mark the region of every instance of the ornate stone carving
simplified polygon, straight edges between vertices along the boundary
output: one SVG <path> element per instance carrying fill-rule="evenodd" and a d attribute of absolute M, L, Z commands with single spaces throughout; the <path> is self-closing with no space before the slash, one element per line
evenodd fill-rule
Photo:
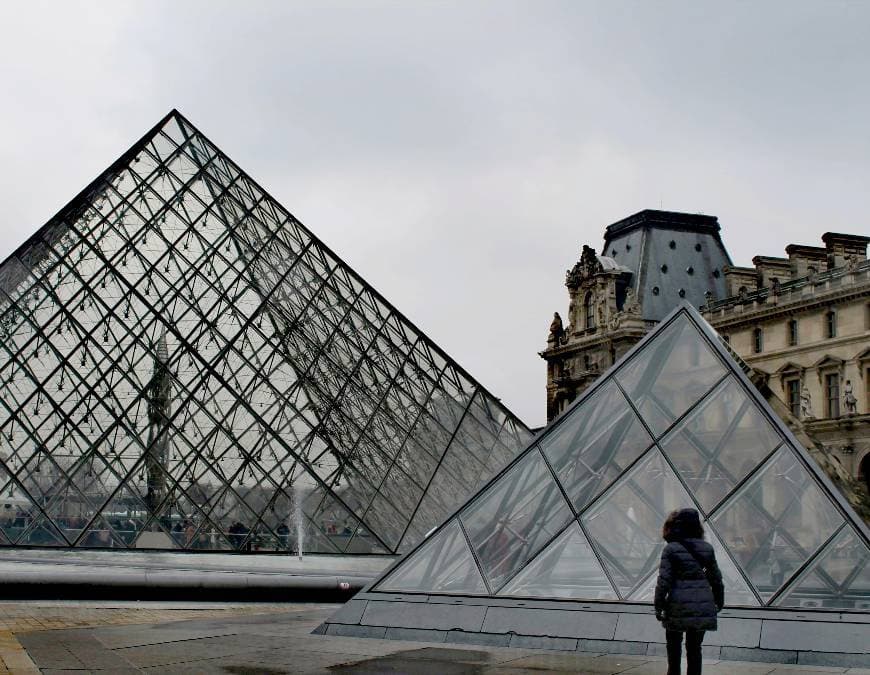
<path fill-rule="evenodd" d="M 599 270 L 600 264 L 594 249 L 584 244 L 581 254 L 580 262 L 583 272 L 584 278 L 588 278 L 594 275 Z"/>
<path fill-rule="evenodd" d="M 623 306 L 623 310 L 626 314 L 637 315 L 641 315 L 641 305 L 633 288 L 630 287 L 626 289 L 625 300 Z"/>
<path fill-rule="evenodd" d="M 597 325 L 604 329 L 607 325 L 607 306 L 606 299 L 601 296 L 598 300 L 596 308 L 597 316 Z"/>
<path fill-rule="evenodd" d="M 614 314 L 610 317 L 609 324 L 609 328 L 612 332 L 619 328 L 622 318 L 624 315 L 623 311 L 618 313 Z"/>
<path fill-rule="evenodd" d="M 844 404 L 846 415 L 853 415 L 857 413 L 857 400 L 853 392 L 852 384 L 850 380 L 846 380 L 844 388 Z"/>
<path fill-rule="evenodd" d="M 592 278 L 597 272 L 601 271 L 601 266 L 594 249 L 584 244 L 581 254 L 580 260 L 576 263 L 572 269 L 566 272 L 566 285 L 570 290 L 578 287 L 582 281 Z"/>
<path fill-rule="evenodd" d="M 781 292 L 781 286 L 779 278 L 773 277 L 770 288 L 771 290 L 771 294 L 775 297 L 779 296 Z"/>

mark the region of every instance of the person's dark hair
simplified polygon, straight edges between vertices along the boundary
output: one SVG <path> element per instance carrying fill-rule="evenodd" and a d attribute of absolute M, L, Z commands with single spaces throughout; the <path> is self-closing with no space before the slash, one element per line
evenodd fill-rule
<path fill-rule="evenodd" d="M 670 513 L 663 524 L 662 536 L 665 541 L 670 542 L 679 541 L 692 538 L 703 539 L 704 535 L 704 531 L 700 521 L 698 511 L 692 508 L 679 509 Z"/>

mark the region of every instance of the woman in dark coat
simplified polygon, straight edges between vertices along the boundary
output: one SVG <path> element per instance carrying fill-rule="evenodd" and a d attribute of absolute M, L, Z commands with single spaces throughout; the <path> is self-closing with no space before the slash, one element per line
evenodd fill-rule
<path fill-rule="evenodd" d="M 668 664 L 668 675 L 680 675 L 680 666 L 683 633 L 686 633 L 687 675 L 701 675 L 701 646 L 705 631 L 717 629 L 717 614 L 724 604 L 724 586 L 712 546 L 702 539 L 704 535 L 697 509 L 686 508 L 671 513 L 665 521 L 662 534 L 667 544 L 662 553 L 654 600 L 656 617 L 664 626 L 666 633 Z"/>

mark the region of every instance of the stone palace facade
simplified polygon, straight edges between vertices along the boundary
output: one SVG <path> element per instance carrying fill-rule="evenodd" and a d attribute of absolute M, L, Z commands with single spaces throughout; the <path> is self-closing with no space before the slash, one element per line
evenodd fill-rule
<path fill-rule="evenodd" d="M 870 261 L 866 258 L 869 237 L 828 232 L 822 235 L 822 247 L 793 244 L 786 246 L 786 257 L 755 256 L 752 267 L 735 267 L 721 241 L 718 220 L 712 216 L 645 210 L 606 227 L 602 256 L 586 245 L 578 262 L 565 275 L 570 307 L 565 321 L 557 312 L 551 324 L 547 347 L 540 355 L 547 361 L 547 419 L 552 420 L 666 314 L 683 300 L 702 309 L 703 315 L 747 365 L 753 381 L 841 487 L 852 477 L 867 487 L 870 482 Z"/>

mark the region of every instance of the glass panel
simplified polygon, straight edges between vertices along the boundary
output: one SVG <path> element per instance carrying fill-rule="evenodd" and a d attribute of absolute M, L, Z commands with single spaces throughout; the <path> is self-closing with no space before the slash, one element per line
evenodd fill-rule
<path fill-rule="evenodd" d="M 752 593 L 743 577 L 739 574 L 732 560 L 728 557 L 716 535 L 706 526 L 705 539 L 714 547 L 717 563 L 721 572 L 725 589 L 725 600 L 726 606 L 759 606 L 758 598 Z M 628 599 L 633 601 L 646 602 L 653 602 L 658 576 L 657 569 L 634 591 Z"/>
<path fill-rule="evenodd" d="M 427 542 L 410 557 L 404 561 L 377 586 L 377 590 L 386 591 L 413 591 L 478 594 L 486 594 L 487 590 L 458 522 L 454 520 Z"/>
<path fill-rule="evenodd" d="M 673 421 L 701 399 L 727 371 L 693 324 L 685 315 L 682 315 L 649 342 L 624 366 L 614 376 L 625 390 L 656 437 L 660 436 Z"/>
<path fill-rule="evenodd" d="M 820 554 L 804 573 L 774 604 L 785 607 L 818 607 L 842 609 L 865 610 L 870 609 L 870 549 L 851 527 L 846 526 Z"/>
<path fill-rule="evenodd" d="M 408 533 L 404 536 L 399 548 L 400 552 L 405 552 L 414 546 L 408 542 L 422 539 L 422 536 L 415 538 L 412 533 L 425 534 L 430 532 L 447 519 L 451 514 L 449 507 L 444 506 L 440 497 L 441 490 L 434 483 L 440 480 L 437 475 L 432 486 L 426 492 L 408 528 Z"/>
<path fill-rule="evenodd" d="M 372 554 L 385 555 L 390 553 L 371 533 L 365 526 L 359 524 L 347 547 L 344 551 L 345 554 Z"/>
<path fill-rule="evenodd" d="M 705 538 L 713 546 L 719 568 L 722 575 L 725 591 L 725 606 L 756 606 L 760 604 L 758 599 L 749 586 L 744 578 L 739 572 L 733 560 L 728 554 L 713 527 L 708 521 L 705 525 Z"/>
<path fill-rule="evenodd" d="M 662 546 L 661 529 L 666 516 L 675 509 L 693 506 L 693 502 L 657 449 L 653 449 L 608 492 L 603 495 L 581 518 L 593 544 L 598 550 L 622 597 L 629 597 L 632 590 L 658 566 Z"/>
<path fill-rule="evenodd" d="M 735 379 L 729 378 L 696 407 L 663 441 L 662 448 L 675 466 L 697 499 L 705 509 L 709 510 L 716 504 L 781 442 L 781 437 L 766 420 L 756 405 L 747 395 Z"/>
<path fill-rule="evenodd" d="M 569 497 L 579 512 L 591 501 L 631 463 L 649 447 L 652 440 L 616 385 L 609 381 L 597 392 L 569 414 L 555 430 L 541 441 L 541 446 Z"/>
<path fill-rule="evenodd" d="M 101 517 L 97 517 L 90 525 L 87 532 L 79 541 L 77 545 L 81 547 L 110 548 L 125 548 L 126 544 L 122 536 L 115 532 L 111 525 Z"/>
<path fill-rule="evenodd" d="M 632 601 L 643 602 L 648 602 L 652 603 L 654 600 L 655 590 L 657 583 L 658 575 L 657 571 L 651 574 L 627 599 Z"/>
<path fill-rule="evenodd" d="M 69 542 L 64 537 L 55 524 L 45 516 L 34 510 L 32 514 L 33 519 L 30 526 L 16 543 L 20 545 L 25 544 L 33 546 L 68 546 Z"/>
<path fill-rule="evenodd" d="M 565 526 L 572 514 L 538 450 L 533 449 L 462 512 L 460 516 L 493 590 L 497 590 L 506 579 L 536 554 L 545 543 Z"/>
<path fill-rule="evenodd" d="M 784 445 L 759 472 L 747 482 L 712 519 L 714 526 L 739 564 L 765 600 L 769 599 L 791 575 L 800 566 L 808 559 L 830 533 L 836 530 L 844 520 L 789 447 Z"/>
<path fill-rule="evenodd" d="M 294 527 L 289 534 L 298 539 L 301 532 L 303 551 L 334 553 L 346 549 L 357 527 L 357 522 L 332 494 L 321 487 L 300 498 L 304 519 L 294 514 Z M 294 513 L 296 508 L 294 501 Z"/>
<path fill-rule="evenodd" d="M 566 530 L 523 569 L 500 591 L 497 595 L 570 598 L 581 599 L 617 599 L 616 594 L 601 567 L 579 526 L 573 521 Z"/>

